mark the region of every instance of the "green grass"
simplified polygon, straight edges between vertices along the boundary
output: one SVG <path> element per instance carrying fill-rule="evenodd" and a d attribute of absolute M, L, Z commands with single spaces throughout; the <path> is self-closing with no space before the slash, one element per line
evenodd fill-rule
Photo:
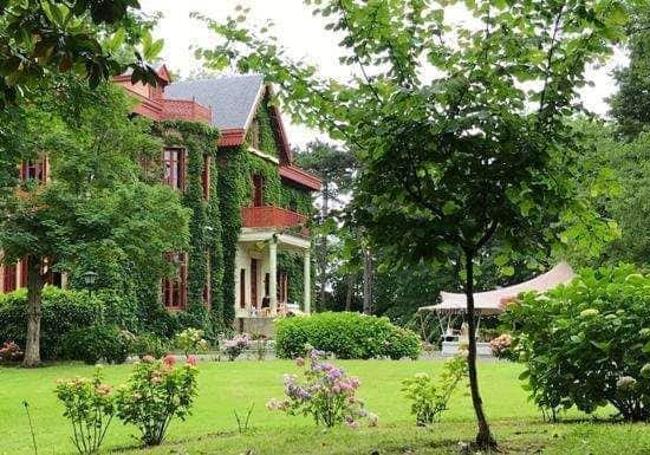
<path fill-rule="evenodd" d="M 435 454 L 458 453 L 458 441 L 472 439 L 474 433 L 473 412 L 469 398 L 462 392 L 455 396 L 441 422 L 430 429 L 417 429 L 400 392 L 400 379 L 419 371 L 438 372 L 442 364 L 438 361 L 339 361 L 346 370 L 362 379 L 361 394 L 369 409 L 380 416 L 380 426 L 353 431 L 346 428 L 325 432 L 315 427 L 310 420 L 267 411 L 265 405 L 269 398 L 282 396 L 282 374 L 297 371 L 291 362 L 282 361 L 229 363 L 200 363 L 199 394 L 192 416 L 185 422 L 173 422 L 166 444 L 145 454 L 212 454 L 369 454 L 376 450 L 381 454 Z M 592 423 L 584 416 L 574 412 L 566 417 L 566 423 L 550 424 L 542 422 L 539 412 L 528 401 L 517 379 L 522 366 L 501 362 L 486 362 L 480 364 L 480 379 L 487 413 L 504 453 L 535 453 L 566 454 L 650 454 L 650 427 L 645 425 L 627 425 L 604 422 Z M 0 367 L 0 454 L 32 453 L 30 432 L 22 401 L 29 400 L 40 454 L 73 453 L 68 424 L 61 414 L 62 410 L 53 393 L 56 379 L 92 374 L 92 367 L 66 364 L 31 370 Z M 111 428 L 104 447 L 106 452 L 138 453 L 135 429 L 116 421 Z M 244 412 L 251 403 L 255 405 L 252 419 L 253 431 L 243 437 L 237 433 L 233 410 Z M 123 382 L 132 367 L 125 365 L 105 368 L 106 381 L 112 384 Z"/>

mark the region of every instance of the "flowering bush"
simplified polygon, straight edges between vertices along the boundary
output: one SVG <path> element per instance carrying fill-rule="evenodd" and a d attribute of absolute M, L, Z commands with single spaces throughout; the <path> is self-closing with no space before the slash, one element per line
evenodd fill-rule
<path fill-rule="evenodd" d="M 419 426 L 425 426 L 429 425 L 438 419 L 442 412 L 448 409 L 448 403 L 453 392 L 457 386 L 467 375 L 467 361 L 465 355 L 458 355 L 446 362 L 443 368 L 438 386 L 431 377 L 431 376 L 425 373 L 419 373 L 410 378 L 406 379 L 402 381 L 403 386 L 402 390 L 407 398 L 412 401 L 411 408 L 411 412 L 416 418 L 416 424 Z"/>
<path fill-rule="evenodd" d="M 559 411 L 573 407 L 589 414 L 608 404 L 616 408 L 622 418 L 632 421 L 650 421 L 650 310 L 650 276 L 640 274 L 633 266 L 621 265 L 593 270 L 586 269 L 568 285 L 559 287 L 542 295 L 530 293 L 524 295 L 503 314 L 504 323 L 517 328 L 518 347 L 527 366 L 519 378 L 527 381 L 531 397 L 547 416 L 555 420 Z"/>
<path fill-rule="evenodd" d="M 514 361 L 518 360 L 518 355 L 515 349 L 515 345 L 513 337 L 509 333 L 505 333 L 491 340 L 489 343 L 493 354 L 496 358 Z"/>
<path fill-rule="evenodd" d="M 72 441 L 80 454 L 90 454 L 98 451 L 105 437 L 106 433 L 115 414 L 115 407 L 110 385 L 102 383 L 101 369 L 98 368 L 92 379 L 80 378 L 59 382 L 56 388 L 56 395 L 63 404 L 65 409 L 63 414 L 71 423 L 73 428 Z"/>
<path fill-rule="evenodd" d="M 283 411 L 290 415 L 299 415 L 312 416 L 317 425 L 323 425 L 330 428 L 338 424 L 345 423 L 352 428 L 357 428 L 359 418 L 367 418 L 372 425 L 376 424 L 377 416 L 366 411 L 362 402 L 355 396 L 360 383 L 357 378 L 348 376 L 343 370 L 330 363 L 322 362 L 325 353 L 312 349 L 307 362 L 302 358 L 297 359 L 297 365 L 304 368 L 304 381 L 300 381 L 296 375 L 285 375 L 284 380 L 285 393 L 287 398 L 281 401 L 273 399 L 266 406 L 271 410 L 278 410 Z"/>
<path fill-rule="evenodd" d="M 0 361 L 9 362 L 13 362 L 22 360 L 24 353 L 20 348 L 18 344 L 12 341 L 5 341 L 0 350 Z"/>
<path fill-rule="evenodd" d="M 180 332 L 176 337 L 176 345 L 187 357 L 191 354 L 196 354 L 200 352 L 206 352 L 208 349 L 208 342 L 203 337 L 205 333 L 201 330 L 192 328 L 188 328 Z"/>
<path fill-rule="evenodd" d="M 126 385 L 118 389 L 116 398 L 117 412 L 118 417 L 126 423 L 134 424 L 141 432 L 141 440 L 147 446 L 159 445 L 163 440 L 170 423 L 174 417 L 183 420 L 190 414 L 190 410 L 197 392 L 197 378 L 198 370 L 192 365 L 188 363 L 182 366 L 175 366 L 175 362 L 166 357 L 164 362 L 145 355 L 142 362 L 137 364 Z"/>
<path fill-rule="evenodd" d="M 248 334 L 244 333 L 245 334 L 236 335 L 231 339 L 225 340 L 222 345 L 224 353 L 227 355 L 230 361 L 233 361 L 241 355 L 245 350 L 251 346 L 251 340 Z"/>

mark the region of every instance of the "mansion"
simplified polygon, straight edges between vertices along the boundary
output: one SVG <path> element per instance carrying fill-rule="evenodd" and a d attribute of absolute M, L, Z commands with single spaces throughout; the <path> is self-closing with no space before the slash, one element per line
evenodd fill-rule
<path fill-rule="evenodd" d="M 238 330 L 248 330 L 253 320 L 269 320 L 279 315 L 302 312 L 309 313 L 311 308 L 311 262 L 308 223 L 311 213 L 311 194 L 320 189 L 320 179 L 294 165 L 292 152 L 279 111 L 271 102 L 271 87 L 258 75 L 235 75 L 209 79 L 173 82 L 166 66 L 158 67 L 156 87 L 131 83 L 130 75 L 126 74 L 115 78 L 114 83 L 124 88 L 137 103 L 132 114 L 148 118 L 162 125 L 197 123 L 211 126 L 220 133 L 213 151 L 202 154 L 200 179 L 203 202 L 206 206 L 219 188 L 218 197 L 229 197 L 224 193 L 225 183 L 220 186 L 213 174 L 226 174 L 230 159 L 244 160 L 247 164 L 244 189 L 235 215 L 238 232 L 226 231 L 233 223 L 224 221 L 223 201 L 219 204 L 225 239 L 234 238 L 232 252 L 224 242 L 223 279 L 223 305 L 235 306 L 229 310 L 230 320 Z M 168 257 L 178 265 L 176 277 L 162 280 L 160 287 L 160 303 L 170 311 L 183 311 L 198 298 L 209 308 L 215 293 L 213 287 L 220 285 L 211 276 L 210 250 L 200 253 L 170 252 Z M 184 194 L 188 189 L 190 162 L 197 164 L 182 143 L 175 144 L 168 140 L 160 154 L 163 183 Z M 26 264 L 22 261 L 14 266 L 0 267 L 0 292 L 11 292 L 26 285 Z M 24 163 L 20 170 L 20 178 L 35 180 L 46 184 L 50 177 L 46 156 L 41 161 Z M 199 263 L 208 272 L 201 275 L 202 293 L 199 298 L 192 295 L 192 265 Z M 43 274 L 50 285 L 65 286 L 67 277 L 47 270 L 47 263 Z"/>

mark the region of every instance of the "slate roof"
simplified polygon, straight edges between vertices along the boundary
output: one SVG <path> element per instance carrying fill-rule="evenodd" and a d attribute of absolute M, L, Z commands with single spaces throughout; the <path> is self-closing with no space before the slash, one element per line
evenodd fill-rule
<path fill-rule="evenodd" d="M 221 130 L 234 129 L 244 129 L 248 118 L 254 107 L 259 92 L 263 84 L 263 76 L 256 74 L 226 76 L 210 79 L 175 82 L 165 87 L 165 97 L 172 99 L 194 99 L 201 104 L 212 109 L 212 124 Z"/>

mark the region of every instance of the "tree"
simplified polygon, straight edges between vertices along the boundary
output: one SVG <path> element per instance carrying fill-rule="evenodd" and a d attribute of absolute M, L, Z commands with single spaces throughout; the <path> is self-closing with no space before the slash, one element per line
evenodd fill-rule
<path fill-rule="evenodd" d="M 131 52 L 130 61 L 121 61 L 112 44 L 125 39 L 132 44 L 138 42 L 142 35 L 141 23 L 143 18 L 135 13 L 139 6 L 138 0 L 116 0 L 112 1 L 78 0 L 67 1 L 55 0 L 3 0 L 0 4 L 0 92 L 0 105 L 15 101 L 47 74 L 73 72 L 86 78 L 93 88 L 101 82 L 130 68 L 133 82 L 145 82 L 155 85 L 155 72 L 145 59 L 148 55 Z M 161 41 L 152 44 L 154 48 L 163 46 Z"/>
<path fill-rule="evenodd" d="M 331 253 L 328 241 L 328 237 L 334 234 L 340 222 L 340 210 L 346 203 L 343 196 L 350 191 L 353 184 L 356 165 L 356 160 L 353 154 L 336 146 L 319 141 L 308 143 L 304 150 L 299 150 L 296 156 L 296 163 L 303 168 L 315 174 L 321 178 L 321 190 L 318 196 L 320 200 L 316 246 L 316 263 L 318 268 L 319 284 L 319 304 L 321 308 L 325 307 L 327 289 L 332 265 L 329 257 Z"/>
<path fill-rule="evenodd" d="M 611 114 L 616 119 L 619 133 L 628 140 L 637 136 L 641 131 L 646 130 L 650 122 L 650 6 L 642 2 L 635 10 L 629 28 L 630 39 L 627 47 L 629 51 L 630 62 L 628 66 L 614 72 L 619 90 L 610 100 Z"/>
<path fill-rule="evenodd" d="M 3 264 L 11 265 L 23 258 L 27 260 L 27 337 L 24 365 L 30 367 L 40 364 L 40 306 L 45 272 L 49 269 L 81 273 L 88 270 L 78 270 L 77 265 L 92 262 L 92 257 L 110 251 L 101 257 L 117 266 L 120 262 L 132 264 L 135 269 L 145 269 L 150 277 L 162 276 L 170 268 L 164 259 L 165 252 L 182 250 L 187 244 L 189 214 L 181 205 L 179 196 L 172 189 L 142 181 L 139 160 L 159 156 L 162 144 L 150 134 L 150 125 L 146 120 L 128 118 L 130 104 L 122 90 L 104 83 L 93 92 L 76 79 L 64 78 L 43 87 L 39 103 L 17 109 L 22 115 L 10 116 L 3 114 L 2 122 L 14 133 L 24 132 L 20 154 L 24 161 L 43 159 L 46 155 L 50 164 L 52 181 L 46 183 L 14 179 L 15 185 L 4 189 L 0 198 L 0 246 Z M 70 116 L 67 109 L 74 109 L 78 115 Z"/>
<path fill-rule="evenodd" d="M 267 27 L 256 30 L 241 29 L 242 18 L 229 18 L 223 23 L 207 20 L 208 27 L 225 38 L 217 47 L 201 52 L 210 67 L 234 61 L 242 71 L 260 71 L 280 87 L 279 97 L 296 120 L 317 127 L 357 148 L 361 164 L 358 216 L 373 241 L 390 254 L 410 260 L 425 258 L 443 263 L 460 259 L 464 273 L 469 329 L 468 363 L 471 395 L 478 425 L 477 446 L 485 449 L 496 445 L 484 413 L 477 376 L 474 307 L 474 261 L 495 238 L 500 246 L 499 265 L 508 264 L 510 252 L 527 249 L 539 253 L 562 232 L 562 241 L 594 241 L 585 231 L 601 220 L 575 198 L 575 186 L 567 174 L 573 164 L 571 132 L 564 119 L 576 110 L 576 89 L 585 84 L 585 65 L 609 54 L 614 43 L 623 39 L 627 13 L 624 3 L 611 0 L 516 2 L 497 0 L 464 2 L 473 20 L 458 24 L 446 18 L 445 7 L 459 3 L 452 0 L 438 4 L 415 0 L 374 1 L 332 0 L 307 3 L 327 21 L 326 28 L 342 36 L 342 63 L 358 69 L 351 83 L 319 78 L 316 68 L 290 59 L 277 42 L 269 38 Z"/>

